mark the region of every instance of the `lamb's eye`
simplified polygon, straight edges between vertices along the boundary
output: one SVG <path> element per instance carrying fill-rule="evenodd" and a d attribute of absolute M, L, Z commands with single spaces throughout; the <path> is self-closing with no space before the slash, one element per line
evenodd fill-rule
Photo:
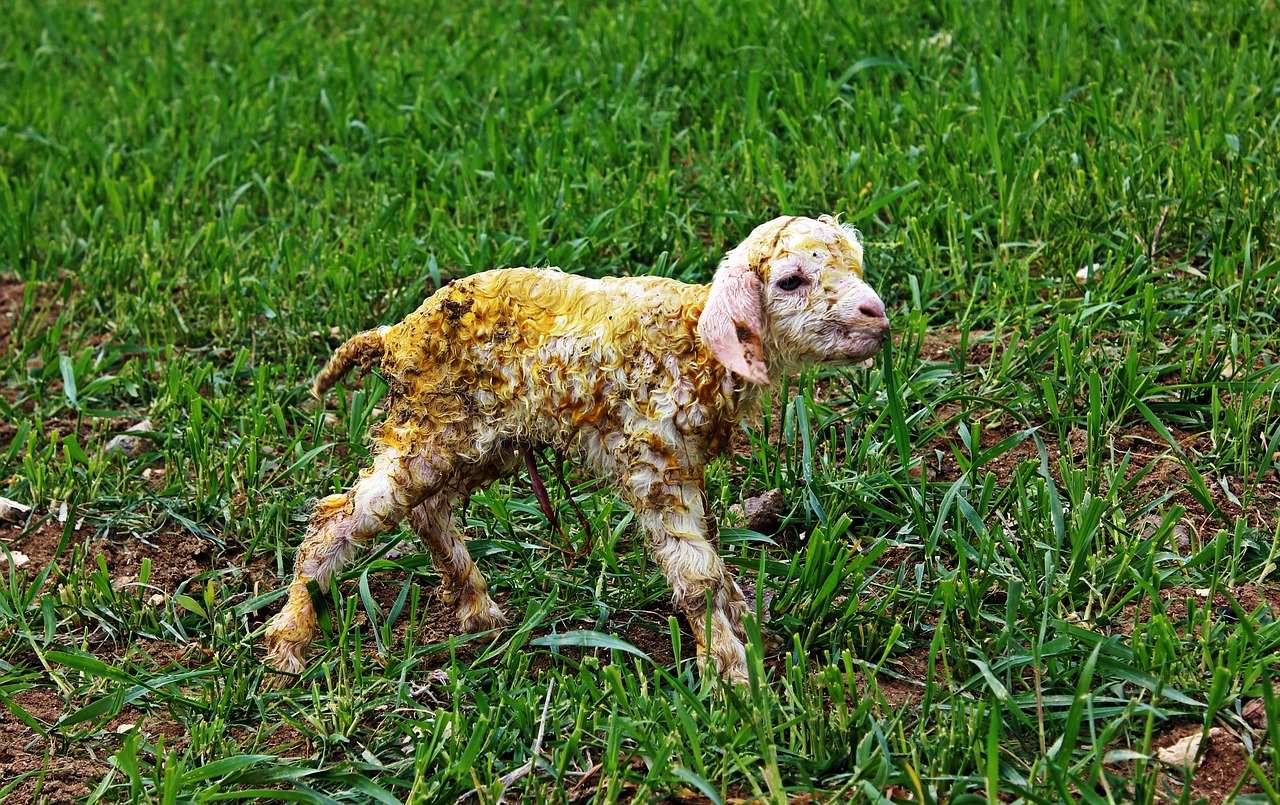
<path fill-rule="evenodd" d="M 781 279 L 776 283 L 776 287 L 784 291 L 790 291 L 795 290 L 806 283 L 805 278 L 799 274 L 794 274 Z"/>

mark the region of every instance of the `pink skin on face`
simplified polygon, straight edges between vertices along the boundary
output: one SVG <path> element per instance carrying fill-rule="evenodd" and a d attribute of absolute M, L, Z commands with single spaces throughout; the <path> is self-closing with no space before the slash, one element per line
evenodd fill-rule
<path fill-rule="evenodd" d="M 806 364 L 846 365 L 870 358 L 878 352 L 889 332 L 889 324 L 882 299 L 861 278 L 861 249 L 857 242 L 844 237 L 845 232 L 833 225 L 799 232 L 793 242 L 782 241 L 779 254 L 768 264 L 767 283 L 762 288 L 765 304 L 770 360 L 781 362 L 783 371 L 793 371 Z"/>

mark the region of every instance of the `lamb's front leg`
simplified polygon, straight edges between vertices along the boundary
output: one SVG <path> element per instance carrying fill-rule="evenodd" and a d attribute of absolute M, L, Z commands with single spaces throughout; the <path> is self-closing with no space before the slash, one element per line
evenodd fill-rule
<path fill-rule="evenodd" d="M 650 551 L 672 588 L 676 605 L 687 615 L 696 640 L 700 668 L 705 672 L 708 657 L 714 660 L 716 669 L 724 679 L 736 683 L 747 682 L 747 670 L 742 619 L 748 608 L 741 592 L 712 543 L 708 540 L 702 482 L 689 479 L 679 485 L 654 484 L 631 501 L 647 533 Z M 707 602 L 711 603 L 710 630 L 708 635 Z"/>

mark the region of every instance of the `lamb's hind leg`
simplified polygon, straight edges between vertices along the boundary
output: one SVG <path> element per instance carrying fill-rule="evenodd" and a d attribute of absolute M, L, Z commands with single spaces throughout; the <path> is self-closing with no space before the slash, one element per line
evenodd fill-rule
<path fill-rule="evenodd" d="M 398 452 L 389 449 L 377 456 L 371 466 L 363 470 L 357 483 L 347 493 L 326 497 L 317 503 L 304 540 L 296 552 L 294 574 L 284 609 L 273 618 L 266 631 L 269 665 L 278 670 L 298 674 L 305 668 L 304 656 L 315 635 L 316 615 L 307 586 L 313 580 L 324 590 L 332 577 L 369 538 L 394 526 L 440 482 L 441 475 L 423 461 L 404 458 Z"/>
<path fill-rule="evenodd" d="M 429 551 L 437 568 L 442 573 L 442 596 L 446 603 L 453 604 L 462 632 L 473 633 L 501 627 L 507 623 L 504 614 L 488 593 L 487 583 L 471 558 L 464 539 L 454 524 L 452 508 L 455 503 L 465 500 L 465 495 L 440 493 L 425 501 L 410 512 L 409 519 L 412 527 Z"/>

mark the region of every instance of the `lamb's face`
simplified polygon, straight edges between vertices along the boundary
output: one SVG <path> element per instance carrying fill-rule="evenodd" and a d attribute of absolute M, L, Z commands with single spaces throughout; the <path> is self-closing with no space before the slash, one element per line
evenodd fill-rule
<path fill-rule="evenodd" d="M 875 356 L 888 334 L 889 324 L 881 298 L 862 279 L 863 250 L 852 228 L 839 225 L 834 219 L 824 215 L 817 220 L 806 218 L 783 219 L 777 223 L 776 244 L 759 265 L 766 347 L 771 363 L 782 362 L 788 369 L 812 363 L 849 364 Z"/>

